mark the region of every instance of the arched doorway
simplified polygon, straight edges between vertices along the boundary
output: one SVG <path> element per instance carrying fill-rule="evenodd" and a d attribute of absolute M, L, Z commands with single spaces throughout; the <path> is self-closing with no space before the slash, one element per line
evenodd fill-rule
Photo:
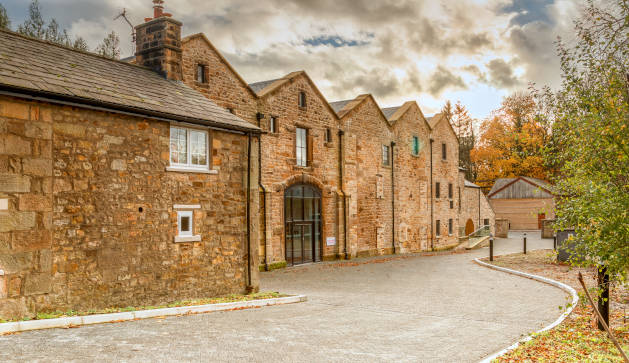
<path fill-rule="evenodd" d="M 287 264 L 292 265 L 321 261 L 321 192 L 314 186 L 303 184 L 299 184 L 288 188 L 285 192 L 285 251 Z"/>
<path fill-rule="evenodd" d="M 467 220 L 465 227 L 465 235 L 468 236 L 474 232 L 474 224 L 472 220 L 470 219 Z"/>

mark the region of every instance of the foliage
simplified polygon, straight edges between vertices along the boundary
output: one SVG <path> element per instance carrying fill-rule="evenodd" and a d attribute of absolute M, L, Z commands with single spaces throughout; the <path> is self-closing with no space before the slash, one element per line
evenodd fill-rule
<path fill-rule="evenodd" d="M 476 167 L 471 158 L 471 150 L 474 148 L 476 139 L 474 134 L 473 125 L 474 121 L 470 115 L 466 107 L 459 101 L 453 107 L 450 101 L 447 101 L 442 111 L 454 129 L 459 141 L 459 165 L 466 169 L 466 179 L 472 181 L 476 181 Z"/>
<path fill-rule="evenodd" d="M 96 49 L 97 53 L 102 56 L 113 59 L 120 59 L 120 48 L 119 50 L 120 41 L 118 36 L 113 30 L 102 42 Z"/>
<path fill-rule="evenodd" d="M 577 38 L 575 45 L 568 47 L 560 38 L 558 45 L 563 81 L 561 89 L 554 94 L 548 87 L 534 92 L 542 107 L 539 118 L 553 123 L 551 140 L 544 156 L 549 166 L 559 169 L 554 181 L 559 196 L 556 207 L 557 229 L 574 228 L 576 233 L 576 255 L 571 262 L 578 265 L 605 264 L 613 278 L 626 280 L 629 263 L 629 0 L 616 0 L 600 7 L 590 0 L 580 19 L 575 22 Z"/>
<path fill-rule="evenodd" d="M 476 166 L 477 174 L 477 184 L 486 188 L 491 187 L 496 179 L 526 176 L 547 180 L 549 174 L 543 160 L 543 148 L 549 138 L 549 127 L 545 120 L 536 119 L 536 104 L 534 99 L 531 95 L 524 93 L 516 93 L 504 99 L 500 108 L 492 112 L 491 116 L 482 123 L 480 129 L 480 138 L 476 146 L 471 152 L 471 161 Z"/>
<path fill-rule="evenodd" d="M 0 29 L 10 29 L 11 25 L 11 23 L 6 10 L 2 4 L 0 4 Z"/>
<path fill-rule="evenodd" d="M 29 6 L 29 18 L 25 20 L 23 24 L 18 25 L 17 32 L 23 35 L 39 39 L 45 40 L 50 42 L 79 50 L 85 51 L 89 50 L 85 39 L 79 36 L 73 42 L 66 29 L 62 29 L 56 19 L 52 18 L 47 25 L 43 18 L 40 6 L 38 0 L 33 0 Z M 6 12 L 0 4 L 0 28 L 2 28 L 3 9 L 6 17 Z"/>

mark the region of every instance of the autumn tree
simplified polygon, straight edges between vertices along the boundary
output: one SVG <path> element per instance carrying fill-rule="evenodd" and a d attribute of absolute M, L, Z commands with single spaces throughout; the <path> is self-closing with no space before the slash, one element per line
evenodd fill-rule
<path fill-rule="evenodd" d="M 466 179 L 472 181 L 476 181 L 476 167 L 471 158 L 471 151 L 475 145 L 475 137 L 473 127 L 474 121 L 466 108 L 459 100 L 453 107 L 450 101 L 447 101 L 442 110 L 442 112 L 453 127 L 459 141 L 459 165 L 466 169 Z"/>
<path fill-rule="evenodd" d="M 0 4 L 0 29 L 10 29 L 11 23 L 6 10 L 2 4 Z"/>
<path fill-rule="evenodd" d="M 553 92 L 548 88 L 536 92 L 537 102 L 543 106 L 538 118 L 552 124 L 552 138 L 545 155 L 546 162 L 559 170 L 553 181 L 558 198 L 556 208 L 556 229 L 574 229 L 576 247 L 572 262 L 579 265 L 604 265 L 612 278 L 624 280 L 628 277 L 629 265 L 629 0 L 614 0 L 601 5 L 597 2 L 589 1 L 581 16 L 576 22 L 576 39 L 567 44 L 560 40 L 558 45 L 563 81 L 559 92 Z"/>
<path fill-rule="evenodd" d="M 96 49 L 97 53 L 102 56 L 113 59 L 120 59 L 120 51 L 119 47 L 120 41 L 118 36 L 113 30 L 101 43 Z"/>
<path fill-rule="evenodd" d="M 516 93 L 504 99 L 500 108 L 492 112 L 491 116 L 482 123 L 480 129 L 480 137 L 477 144 L 471 152 L 471 161 L 475 166 L 477 174 L 477 183 L 486 189 L 492 186 L 496 179 L 523 176 L 528 176 L 548 180 L 549 172 L 545 165 L 543 155 L 543 149 L 549 137 L 549 127 L 536 116 L 536 102 L 530 93 Z"/>

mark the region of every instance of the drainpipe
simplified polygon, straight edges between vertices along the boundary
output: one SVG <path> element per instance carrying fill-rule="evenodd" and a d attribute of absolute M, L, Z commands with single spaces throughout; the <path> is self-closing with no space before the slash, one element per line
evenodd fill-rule
<path fill-rule="evenodd" d="M 431 204 L 430 202 L 431 226 L 431 249 L 434 250 L 434 200 L 433 193 L 434 195 L 433 186 L 433 147 L 434 139 L 430 138 L 430 198 Z"/>
<path fill-rule="evenodd" d="M 251 233 L 250 229 L 251 219 L 250 205 L 251 199 L 250 190 L 251 168 L 251 139 L 252 141 L 251 133 L 247 133 L 248 138 L 247 157 L 247 186 L 246 197 L 247 201 L 246 212 L 246 219 L 247 225 L 246 229 L 247 247 L 247 267 L 246 288 L 248 292 L 252 292 L 253 288 L 251 284 L 252 279 L 251 278 Z"/>
<path fill-rule="evenodd" d="M 347 229 L 347 212 L 346 195 L 344 191 L 343 176 L 343 139 L 344 133 L 343 129 L 338 131 L 339 139 L 339 176 L 340 190 L 342 195 L 343 207 L 343 222 L 344 244 L 344 259 L 347 260 L 349 259 L 347 238 L 348 234 Z"/>
<path fill-rule="evenodd" d="M 394 165 L 394 148 L 396 144 L 395 142 L 391 142 L 391 174 L 392 196 L 392 240 L 393 254 L 397 253 L 396 252 L 395 241 L 395 198 Z"/>
<path fill-rule="evenodd" d="M 481 190 L 479 187 L 478 192 L 478 227 L 477 229 L 481 228 Z"/>
<path fill-rule="evenodd" d="M 261 133 L 258 138 L 259 142 L 258 149 L 258 178 L 259 186 L 263 193 L 262 198 L 262 202 L 264 206 L 263 219 L 263 226 L 264 258 L 264 267 L 265 271 L 269 271 L 268 251 L 267 240 L 267 227 L 266 212 L 267 208 L 266 197 L 266 189 L 262 183 L 262 165 L 261 150 L 262 145 Z M 258 126 L 261 129 L 261 114 L 257 114 Z"/>

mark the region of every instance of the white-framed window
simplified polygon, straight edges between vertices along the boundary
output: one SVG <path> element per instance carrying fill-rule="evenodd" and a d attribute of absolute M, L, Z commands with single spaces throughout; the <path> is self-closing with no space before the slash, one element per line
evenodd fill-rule
<path fill-rule="evenodd" d="M 389 146 L 385 145 L 383 145 L 382 148 L 382 165 L 388 166 L 389 165 L 390 165 L 390 150 Z"/>
<path fill-rule="evenodd" d="M 307 141 L 307 129 L 296 127 L 296 165 L 305 167 L 309 165 L 307 165 L 307 159 L 308 157 L 307 152 L 308 148 Z"/>
<path fill-rule="evenodd" d="M 193 237 L 193 211 L 178 211 L 177 214 L 178 224 L 177 222 L 178 228 L 178 237 Z"/>
<path fill-rule="evenodd" d="M 277 124 L 277 117 L 275 116 L 271 116 L 269 120 L 269 132 L 272 133 L 276 133 L 278 125 Z"/>
<path fill-rule="evenodd" d="M 171 126 L 170 131 L 170 163 L 171 167 L 204 171 L 209 170 L 209 135 L 208 131 L 196 129 Z"/>

